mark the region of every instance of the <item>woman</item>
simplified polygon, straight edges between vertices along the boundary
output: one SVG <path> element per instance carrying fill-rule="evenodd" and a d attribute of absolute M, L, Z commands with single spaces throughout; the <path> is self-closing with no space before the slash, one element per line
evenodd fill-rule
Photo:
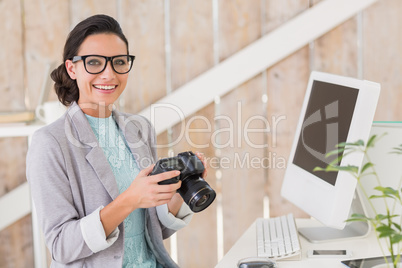
<path fill-rule="evenodd" d="M 172 171 L 148 177 L 156 160 L 155 136 L 153 128 L 145 118 L 139 116 L 120 113 L 113 108 L 114 103 L 125 89 L 134 58 L 128 51 L 128 43 L 117 21 L 107 15 L 95 15 L 79 23 L 68 36 L 63 53 L 63 63 L 51 74 L 59 100 L 69 108 L 65 115 L 51 125 L 42 128 L 34 134 L 27 156 L 27 178 L 30 184 L 33 200 L 45 237 L 46 242 L 52 256 L 52 267 L 177 267 L 165 249 L 162 240 L 189 223 L 193 214 L 176 191 L 181 186 L 181 182 L 169 185 L 159 185 L 158 182 L 177 176 L 180 172 Z M 197 154 L 199 158 L 205 162 L 201 154 Z"/>

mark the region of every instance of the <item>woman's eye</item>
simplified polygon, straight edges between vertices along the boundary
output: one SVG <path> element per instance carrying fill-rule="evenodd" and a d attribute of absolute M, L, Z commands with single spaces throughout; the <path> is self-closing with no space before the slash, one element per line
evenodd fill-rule
<path fill-rule="evenodd" d="M 102 63 L 100 61 L 95 59 L 92 59 L 88 61 L 87 62 L 88 65 L 94 65 L 92 66 L 99 65 Z"/>
<path fill-rule="evenodd" d="M 121 59 L 116 59 L 118 60 L 115 60 L 113 64 L 116 65 L 123 65 L 127 64 L 127 62 Z"/>

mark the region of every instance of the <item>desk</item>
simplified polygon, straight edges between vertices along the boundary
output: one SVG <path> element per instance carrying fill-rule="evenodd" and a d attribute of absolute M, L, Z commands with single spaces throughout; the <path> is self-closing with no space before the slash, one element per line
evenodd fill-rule
<path fill-rule="evenodd" d="M 278 261 L 278 268 L 294 267 L 301 268 L 323 268 L 321 267 L 330 268 L 346 268 L 341 262 L 342 258 L 325 258 L 321 259 L 317 258 L 311 259 L 306 256 L 306 251 L 313 249 L 344 249 L 352 251 L 352 256 L 350 259 L 381 256 L 381 250 L 374 233 L 372 231 L 369 235 L 363 238 L 358 238 L 339 241 L 320 243 L 310 243 L 300 235 L 301 248 L 302 246 L 301 260 L 294 260 L 290 261 L 285 259 Z M 227 253 L 217 265 L 216 268 L 226 268 L 237 267 L 237 263 L 240 259 L 248 257 L 256 256 L 256 224 L 254 222 Z M 304 227 L 322 226 L 318 221 L 309 219 L 296 219 L 297 228 Z"/>

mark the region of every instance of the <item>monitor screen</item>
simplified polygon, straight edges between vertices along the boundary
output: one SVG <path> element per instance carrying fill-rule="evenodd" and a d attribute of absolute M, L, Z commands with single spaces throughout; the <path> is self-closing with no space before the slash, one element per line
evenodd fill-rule
<path fill-rule="evenodd" d="M 380 84 L 360 79 L 313 71 L 308 82 L 306 92 L 295 133 L 286 169 L 281 191 L 282 196 L 325 225 L 329 227 L 340 229 L 344 228 L 354 198 L 357 181 L 349 172 L 313 172 L 316 167 L 326 168 L 338 156 L 326 157 L 327 153 L 336 149 L 336 145 L 343 142 L 353 143 L 361 140 L 365 142 L 368 140 L 380 91 Z M 344 166 L 350 165 L 360 167 L 363 160 L 363 154 L 349 154 L 343 157 L 339 165 Z"/>
<path fill-rule="evenodd" d="M 334 84 L 321 81 L 314 81 L 312 87 L 296 149 L 293 163 L 308 172 L 313 173 L 313 168 L 318 167 L 325 168 L 331 161 L 337 158 L 336 154 L 327 158 L 326 154 L 335 149 L 336 145 L 342 142 L 346 142 L 356 103 L 358 94 L 358 89 Z M 315 175 L 331 185 L 335 185 L 337 176 L 337 172 L 332 172 L 316 171 Z"/>

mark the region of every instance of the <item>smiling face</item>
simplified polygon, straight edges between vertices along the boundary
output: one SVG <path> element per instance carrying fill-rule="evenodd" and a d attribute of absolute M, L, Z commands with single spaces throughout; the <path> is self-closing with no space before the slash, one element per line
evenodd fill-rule
<path fill-rule="evenodd" d="M 86 71 L 84 66 L 84 62 L 80 60 L 74 63 L 70 59 L 65 62 L 68 74 L 71 78 L 76 80 L 79 90 L 79 95 L 78 104 L 85 113 L 91 116 L 98 117 L 108 117 L 111 113 L 109 106 L 113 104 L 123 92 L 126 86 L 128 77 L 128 73 L 124 74 L 119 74 L 114 71 L 109 61 L 104 71 L 98 74 L 91 74 Z M 88 36 L 83 42 L 79 48 L 77 56 L 94 55 L 110 56 L 123 55 L 127 54 L 127 45 L 116 34 L 107 34 L 103 33 Z"/>

